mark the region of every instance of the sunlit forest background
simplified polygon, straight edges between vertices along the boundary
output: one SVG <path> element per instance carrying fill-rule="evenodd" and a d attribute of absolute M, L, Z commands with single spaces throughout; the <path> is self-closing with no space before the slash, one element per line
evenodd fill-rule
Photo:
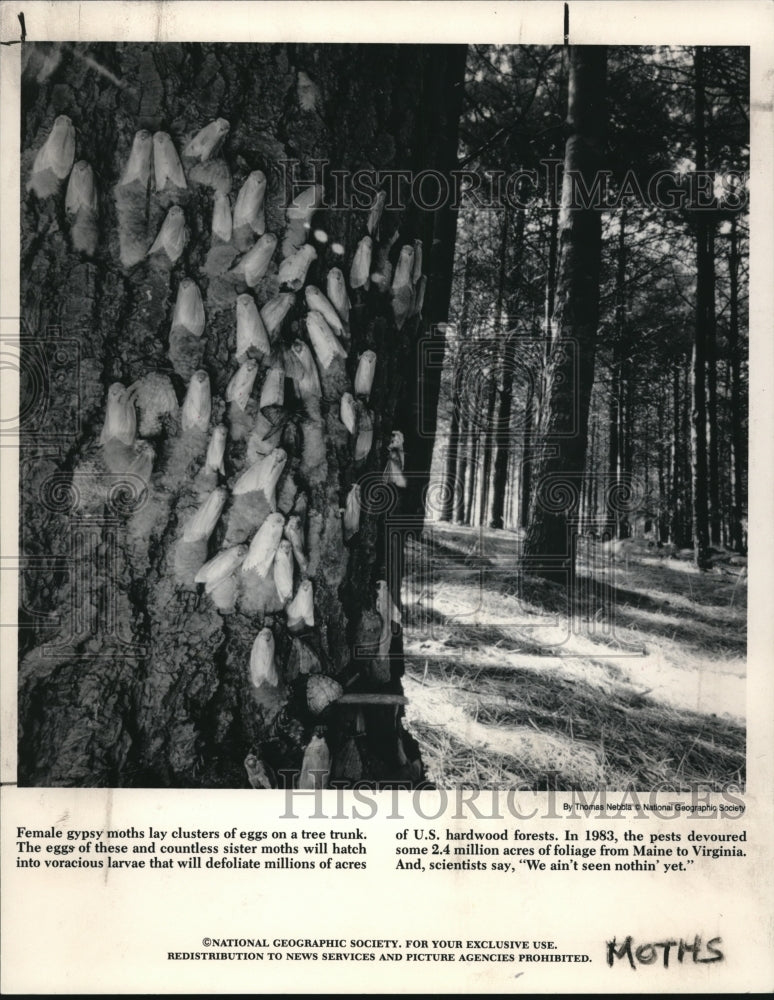
<path fill-rule="evenodd" d="M 438 488 L 424 549 L 411 552 L 409 586 L 414 637 L 409 649 L 408 690 L 431 770 L 446 783 L 509 787 L 518 780 L 564 785 L 677 783 L 743 777 L 747 519 L 748 214 L 745 181 L 749 163 L 748 54 L 745 49 L 608 48 L 605 169 L 608 210 L 601 211 L 599 310 L 585 456 L 572 496 L 578 577 L 573 600 L 535 585 L 521 559 L 534 502 L 534 470 L 555 316 L 561 189 L 567 122 L 568 54 L 562 48 L 470 46 L 459 162 L 480 176 L 480 186 L 462 201 L 433 472 Z M 496 196 L 498 174 L 512 179 L 504 205 Z M 696 183 L 705 185 L 704 209 L 696 209 Z M 422 565 L 438 566 L 430 588 Z"/>

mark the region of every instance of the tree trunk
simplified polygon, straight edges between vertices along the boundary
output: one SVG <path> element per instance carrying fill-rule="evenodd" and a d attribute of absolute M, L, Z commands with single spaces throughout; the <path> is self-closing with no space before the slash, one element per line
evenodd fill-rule
<path fill-rule="evenodd" d="M 468 466 L 468 423 L 463 413 L 459 424 L 460 438 L 457 448 L 457 461 L 455 470 L 454 493 L 454 507 L 452 520 L 454 524 L 465 524 L 465 505 L 466 495 L 465 488 Z"/>
<path fill-rule="evenodd" d="M 512 333 L 506 340 L 503 358 L 503 381 L 497 427 L 498 433 L 498 442 L 494 465 L 492 488 L 492 528 L 501 529 L 505 526 L 505 509 L 508 467 L 511 450 L 511 442 L 510 431 L 512 416 L 513 384 L 513 374 L 516 358 L 516 341 Z"/>
<path fill-rule="evenodd" d="M 711 545 L 720 545 L 721 517 L 717 389 L 717 356 L 715 302 L 715 225 L 714 215 L 709 215 L 706 223 L 707 257 L 706 275 L 708 284 L 706 299 L 706 326 L 707 406 L 708 440 L 708 459 L 710 534 Z"/>
<path fill-rule="evenodd" d="M 446 147 L 454 143 L 447 111 L 458 97 L 460 48 L 409 46 L 105 44 L 90 49 L 93 61 L 78 60 L 69 48 L 51 77 L 23 80 L 22 181 L 56 114 L 69 114 L 76 128 L 78 157 L 90 162 L 97 180 L 99 223 L 96 248 L 67 223 L 62 189 L 50 198 L 27 194 L 22 207 L 22 308 L 29 329 L 42 333 L 54 325 L 63 378 L 47 380 L 51 391 L 33 432 L 23 436 L 21 550 L 29 563 L 22 600 L 39 618 L 20 634 L 19 782 L 28 786 L 277 787 L 301 776 L 310 783 L 310 766 L 323 780 L 346 785 L 365 779 L 381 784 L 420 782 L 424 774 L 415 742 L 401 725 L 402 640 L 386 595 L 399 606 L 400 566 L 388 536 L 389 519 L 368 484 L 382 479 L 396 412 L 405 385 L 416 385 L 416 321 L 398 331 L 390 298 L 373 283 L 348 289 L 351 307 L 346 360 L 325 360 L 306 343 L 306 299 L 286 259 L 311 240 L 317 254 L 305 279 L 325 292 L 328 273 L 336 266 L 348 275 L 359 242 L 366 235 L 369 203 L 328 211 L 324 206 L 304 229 L 302 207 L 286 216 L 288 203 L 313 180 L 314 162 L 329 159 L 331 167 L 353 172 L 367 163 L 380 170 L 448 166 Z M 231 202 L 252 170 L 265 173 L 265 230 L 280 237 L 273 264 L 248 288 L 247 273 L 228 274 L 258 234 L 257 209 L 230 236 L 210 237 L 214 193 L 231 191 Z M 157 189 L 139 164 L 136 181 L 124 184 L 123 174 L 136 129 L 167 130 L 178 153 L 206 122 L 221 116 L 231 123 L 221 151 L 204 164 L 183 156 L 187 184 L 163 186 L 164 141 L 154 144 Z M 298 291 L 266 350 L 249 347 L 259 363 L 255 390 L 235 394 L 235 306 L 238 292 L 253 298 L 259 309 L 283 287 Z M 402 238 L 391 252 L 423 235 L 430 265 L 429 316 L 441 311 L 450 269 L 448 222 L 438 255 L 430 248 L 436 220 L 389 205 L 374 235 L 374 257 L 399 228 Z M 220 550 L 246 545 L 268 524 L 283 523 L 292 545 L 283 547 L 282 569 L 266 534 L 256 568 L 249 559 L 206 591 L 194 579 Z M 363 460 L 355 461 L 354 440 L 339 417 L 343 391 L 353 392 L 359 356 L 372 349 L 378 358 L 370 394 L 361 391 L 359 438 Z M 281 445 L 286 458 L 275 492 L 261 479 L 262 489 L 233 492 L 236 481 L 261 453 Z M 163 249 L 146 255 L 172 203 L 182 208 L 188 237 L 179 260 Z M 186 274 L 199 286 L 206 320 L 200 339 L 173 307 Z M 284 402 L 258 412 L 258 400 L 268 369 L 285 363 Z M 226 503 L 210 535 L 194 533 L 192 517 L 218 489 Z M 121 395 L 118 422 L 104 419 L 107 388 L 118 381 L 136 388 L 130 401 Z M 229 428 L 223 466 L 212 455 L 208 442 L 214 424 Z M 352 531 L 353 485 L 363 487 L 360 523 Z M 312 583 L 313 615 L 299 606 Z M 401 488 L 381 482 L 399 509 Z M 368 410 L 373 415 L 373 446 L 367 448 Z M 139 415 L 126 444 L 128 412 Z M 32 347 L 23 362 L 34 379 Z M 32 569 L 43 555 L 50 571 Z M 336 197 L 328 180 L 326 206 Z M 211 386 L 211 407 L 200 384 Z M 118 89 L 115 80 L 139 83 Z"/>
<path fill-rule="evenodd" d="M 620 480 L 625 483 L 631 481 L 633 470 L 635 420 L 634 419 L 634 386 L 631 359 L 625 356 L 622 365 L 622 404 L 620 412 L 621 416 L 619 435 L 620 459 Z M 619 529 L 618 534 L 621 539 L 631 537 L 632 531 L 632 526 L 628 516 L 624 511 L 619 518 Z"/>
<path fill-rule="evenodd" d="M 407 415 L 402 424 L 405 440 L 408 479 L 404 504 L 405 512 L 423 517 L 424 511 L 424 496 L 432 460 L 445 347 L 445 326 L 449 316 L 458 211 L 451 196 L 434 210 L 418 211 L 418 234 L 423 241 L 427 264 L 428 285 L 421 321 L 429 363 L 417 363 L 415 348 L 412 363 L 412 378 L 405 381 L 405 389 L 399 412 Z M 462 107 L 467 49 L 465 45 L 435 45 L 424 47 L 422 85 L 413 96 L 426 130 L 411 164 L 415 175 L 432 168 L 447 176 L 457 165 L 458 125 Z"/>
<path fill-rule="evenodd" d="M 545 308 L 544 323 L 545 345 L 545 361 L 549 359 L 553 337 L 552 330 L 555 302 L 558 253 L 559 211 L 557 204 L 557 192 L 555 188 L 554 177 L 552 172 L 549 177 L 550 228 L 549 233 L 548 262 L 545 289 Z"/>
<path fill-rule="evenodd" d="M 498 277 L 492 349 L 492 373 L 488 390 L 482 474 L 482 493 L 480 509 L 480 523 L 486 527 L 490 495 L 490 486 L 494 495 L 492 499 L 494 521 L 494 511 L 499 507 L 501 512 L 504 495 L 498 476 L 498 460 L 502 466 L 500 456 L 504 451 L 507 464 L 507 453 L 501 441 L 503 425 L 507 419 L 506 429 L 510 422 L 510 397 L 505 411 L 505 385 L 512 380 L 512 369 L 508 367 L 508 345 L 506 341 L 502 365 L 500 359 L 500 341 L 503 336 L 503 315 L 507 269 L 510 213 L 507 201 L 503 213 L 501 232 Z M 496 448 L 494 480 L 490 482 L 493 464 L 492 457 Z M 497 422 L 495 418 L 498 390 L 500 394 L 500 404 Z M 497 385 L 502 374 L 502 386 Z M 502 492 L 498 500 L 498 488 Z M 503 526 L 492 523 L 493 527 Z M 500 512 L 499 521 L 503 521 Z"/>
<path fill-rule="evenodd" d="M 582 517 L 581 530 L 585 533 L 594 521 L 596 512 L 595 507 L 595 490 L 597 474 L 598 450 L 598 435 L 597 420 L 592 410 L 590 419 L 588 460 L 586 467 L 586 472 L 583 478 Z"/>
<path fill-rule="evenodd" d="M 661 379 L 659 385 L 657 464 L 658 488 L 658 517 L 657 540 L 662 544 L 668 541 L 669 534 L 668 515 L 667 517 L 669 490 L 666 436 L 666 421 L 669 410 L 669 384 L 668 379 Z"/>
<path fill-rule="evenodd" d="M 469 417 L 467 421 L 467 433 L 465 437 L 466 456 L 465 460 L 464 503 L 462 524 L 469 526 L 475 524 L 475 504 L 478 458 L 478 447 L 479 429 L 475 420 Z M 480 396 L 477 392 L 475 401 L 468 401 L 468 405 L 472 404 L 475 408 L 473 412 L 477 412 L 481 402 Z"/>
<path fill-rule="evenodd" d="M 491 471 L 492 465 L 492 453 L 494 446 L 494 425 L 497 397 L 497 391 L 495 382 L 499 365 L 497 354 L 492 344 L 493 353 L 490 362 L 491 366 L 487 383 L 482 394 L 485 398 L 486 404 L 483 410 L 484 427 L 480 434 L 480 442 L 481 466 L 479 472 L 479 489 L 477 499 L 478 521 L 481 526 L 487 526 L 487 513 L 489 504 Z"/>
<path fill-rule="evenodd" d="M 625 240 L 626 212 L 624 208 L 621 212 L 619 227 L 617 253 L 615 296 L 615 322 L 612 349 L 611 378 L 609 419 L 609 457 L 608 462 L 610 482 L 614 489 L 614 495 L 618 494 L 623 471 L 623 454 L 624 450 L 623 427 L 624 408 L 623 391 L 625 304 L 626 250 Z M 621 527 L 620 518 L 617 512 L 610 511 L 611 538 L 621 537 Z"/>
<path fill-rule="evenodd" d="M 519 526 L 523 529 L 527 529 L 529 518 L 529 510 L 532 482 L 532 439 L 533 433 L 535 396 L 532 383 L 530 380 L 526 387 L 526 393 L 524 415 L 524 424 L 522 440 L 522 451 L 521 474 L 519 506 Z"/>
<path fill-rule="evenodd" d="M 601 216 L 598 208 L 573 205 L 573 175 L 581 178 L 590 191 L 601 163 L 605 122 L 604 101 L 606 58 L 604 46 L 587 46 L 571 48 L 568 125 L 570 133 L 566 144 L 561 217 L 559 222 L 560 246 L 552 342 L 548 361 L 538 445 L 539 449 L 529 527 L 525 541 L 526 571 L 569 584 L 574 581 L 574 548 L 571 538 L 571 519 L 577 515 L 579 483 L 585 467 L 588 414 L 593 379 L 599 302 L 599 278 L 601 243 Z"/>
<path fill-rule="evenodd" d="M 511 427 L 513 404 L 513 382 L 516 370 L 518 344 L 513 333 L 509 333 L 504 350 L 503 379 L 498 422 L 498 441 L 494 467 L 493 482 L 492 527 L 502 529 L 505 525 L 505 505 L 508 480 L 508 468 L 512 455 Z M 514 264 L 514 270 L 518 272 L 523 252 L 525 209 L 520 206 L 517 210 L 517 219 L 514 245 L 516 258 Z M 508 205 L 505 206 L 506 220 L 503 227 L 507 227 Z M 503 272 L 503 284 L 506 276 Z"/>
<path fill-rule="evenodd" d="M 458 444 L 460 433 L 459 407 L 460 403 L 460 370 L 454 361 L 452 368 L 451 413 L 448 437 L 448 442 L 444 462 L 444 486 L 439 514 L 439 520 L 448 522 L 453 519 L 456 502 L 456 474 L 458 459 Z"/>
<path fill-rule="evenodd" d="M 464 374 L 464 353 L 462 345 L 467 335 L 469 319 L 469 308 L 471 292 L 471 273 L 470 250 L 466 255 L 463 276 L 462 302 L 460 319 L 457 330 L 455 355 L 451 359 L 452 397 L 451 401 L 452 411 L 448 448 L 446 453 L 444 499 L 441 520 L 449 520 L 456 524 L 461 523 L 463 517 L 467 426 L 463 396 Z"/>
<path fill-rule="evenodd" d="M 681 418 L 682 413 L 680 387 L 680 366 L 676 360 L 672 370 L 672 399 L 671 470 L 670 519 L 670 541 L 679 547 L 683 547 L 683 528 L 682 519 L 684 505 L 682 501 L 681 454 L 681 443 L 682 439 Z"/>
<path fill-rule="evenodd" d="M 730 361 L 731 433 L 733 468 L 733 503 L 731 519 L 731 530 L 732 548 L 738 552 L 743 551 L 742 519 L 744 515 L 744 484 L 746 473 L 746 456 L 745 445 L 742 429 L 742 419 L 740 359 L 738 270 L 739 266 L 737 220 L 735 215 L 731 222 L 729 266 L 730 290 L 730 310 L 728 336 Z"/>
<path fill-rule="evenodd" d="M 692 370 L 690 358 L 686 357 L 682 369 L 682 401 L 681 424 L 681 440 L 687 443 L 681 450 L 681 457 L 683 492 L 684 502 L 683 506 L 682 535 L 684 548 L 693 547 L 693 510 L 691 450 L 690 444 L 692 411 L 691 374 Z"/>
<path fill-rule="evenodd" d="M 723 548 L 729 550 L 733 549 L 732 534 L 733 502 L 733 447 L 730 437 L 730 415 L 728 422 L 723 421 L 718 433 L 729 442 L 728 457 L 724 464 L 722 479 L 721 504 L 721 536 Z M 722 397 L 727 403 L 731 399 L 731 366 L 730 359 L 726 358 L 722 365 L 718 364 L 718 376 L 720 382 L 722 374 Z"/>
<path fill-rule="evenodd" d="M 696 566 L 703 569 L 708 567 L 709 530 L 708 517 L 706 381 L 706 357 L 707 327 L 711 310 L 715 305 L 709 300 L 713 288 L 712 261 L 709 249 L 710 230 L 706 213 L 698 209 L 695 216 L 697 275 L 695 333 L 692 357 L 691 470 L 692 488 L 692 531 Z M 697 171 L 706 170 L 706 160 L 704 74 L 704 49 L 700 46 L 695 49 L 695 104 L 696 160 Z"/>
<path fill-rule="evenodd" d="M 620 362 L 617 356 L 618 352 L 616 343 L 614 345 L 614 354 L 611 369 L 611 378 L 608 423 L 609 427 L 608 472 L 610 483 L 617 483 L 620 475 L 620 441 L 621 391 Z M 618 537 L 618 517 L 616 512 L 612 510 L 608 512 L 611 539 Z"/>

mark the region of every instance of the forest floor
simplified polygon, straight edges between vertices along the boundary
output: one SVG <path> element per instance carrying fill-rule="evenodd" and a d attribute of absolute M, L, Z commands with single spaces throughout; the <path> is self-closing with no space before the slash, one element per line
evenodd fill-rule
<path fill-rule="evenodd" d="M 519 536 L 513 532 L 434 524 L 416 541 L 407 543 L 403 598 L 407 726 L 419 742 L 429 780 L 440 788 L 533 789 L 646 789 L 687 790 L 694 783 L 714 786 L 745 780 L 746 616 L 747 579 L 744 567 L 722 564 L 702 574 L 687 560 L 670 557 L 640 541 L 584 542 L 579 561 L 577 596 L 570 602 L 563 587 L 519 576 Z"/>

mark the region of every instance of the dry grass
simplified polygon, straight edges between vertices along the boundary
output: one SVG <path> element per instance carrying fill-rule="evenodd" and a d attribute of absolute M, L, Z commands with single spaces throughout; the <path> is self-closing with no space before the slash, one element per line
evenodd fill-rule
<path fill-rule="evenodd" d="M 407 724 L 419 742 L 430 779 L 441 788 L 590 789 L 602 784 L 611 789 L 666 787 L 682 791 L 698 783 L 714 787 L 745 779 L 745 730 L 742 717 L 745 634 L 744 584 L 720 574 L 701 576 L 632 559 L 606 566 L 598 581 L 593 558 L 584 566 L 591 582 L 591 607 L 572 609 L 574 626 L 569 627 L 565 592 L 539 581 L 525 581 L 517 587 L 496 567 L 513 562 L 514 536 L 453 528 L 434 541 L 434 579 L 408 579 L 405 598 Z M 598 599 L 606 617 L 615 619 L 615 629 L 598 629 L 593 602 Z"/>

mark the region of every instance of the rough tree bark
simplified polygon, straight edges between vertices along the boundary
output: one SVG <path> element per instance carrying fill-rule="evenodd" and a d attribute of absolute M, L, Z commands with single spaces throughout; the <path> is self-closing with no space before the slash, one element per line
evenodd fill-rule
<path fill-rule="evenodd" d="M 56 115 L 68 115 L 76 130 L 76 159 L 90 163 L 97 181 L 98 243 L 90 248 L 65 213 L 64 181 L 51 196 L 23 195 L 21 264 L 23 321 L 31 335 L 23 346 L 23 388 L 38 406 L 36 420 L 23 425 L 21 457 L 23 562 L 19 690 L 19 783 L 29 785 L 183 787 L 277 787 L 316 766 L 334 782 L 418 783 L 424 777 L 416 743 L 402 727 L 401 640 L 382 581 L 398 604 L 400 581 L 386 550 L 383 492 L 394 497 L 401 487 L 382 480 L 401 394 L 416 378 L 416 316 L 397 329 L 388 285 L 348 283 L 351 302 L 346 360 L 312 361 L 321 382 L 321 398 L 314 392 L 314 372 L 290 356 L 310 358 L 305 292 L 277 269 L 303 243 L 317 250 L 305 282 L 323 289 L 332 267 L 349 274 L 356 248 L 367 232 L 368 203 L 333 211 L 287 215 L 288 199 L 309 186 L 318 160 L 343 171 L 447 169 L 448 115 L 460 90 L 460 47 L 147 44 L 91 46 L 86 61 L 75 47 L 29 46 L 22 93 L 22 189 Z M 275 496 L 282 520 L 295 515 L 304 535 L 290 560 L 296 596 L 305 577 L 312 583 L 314 624 L 294 618 L 271 579 L 255 582 L 239 570 L 228 578 L 238 597 L 219 605 L 193 581 L 195 568 L 225 547 L 249 543 L 271 508 L 256 492 L 235 496 L 232 487 L 268 439 L 288 456 Z M 129 215 L 118 188 L 137 130 L 168 132 L 179 155 L 198 129 L 219 116 L 231 123 L 222 150 L 205 165 L 182 156 L 188 183 L 165 188 L 157 160 Z M 266 174 L 265 229 L 279 238 L 269 271 L 254 286 L 227 272 L 258 234 L 248 227 L 219 238 L 210 235 L 215 191 L 236 193 L 256 169 Z M 283 286 L 296 292 L 275 334 L 243 412 L 224 399 L 235 372 L 236 294 L 249 294 L 261 309 Z M 433 314 L 441 313 L 452 266 L 448 220 L 438 254 L 428 238 L 438 218 L 388 206 L 372 234 L 374 269 L 384 249 L 395 267 L 402 247 L 424 236 Z M 128 470 L 100 443 L 108 386 L 171 385 L 176 400 L 154 428 L 144 409 L 160 401 L 138 394 L 137 439 Z M 206 319 L 203 336 L 176 353 L 169 334 L 177 294 L 186 275 L 199 285 Z M 222 516 L 185 565 L 183 537 L 195 511 L 217 487 L 228 494 Z M 342 391 L 354 392 L 359 356 L 368 349 L 378 356 L 370 395 L 360 391 L 358 434 L 351 435 L 339 416 Z M 188 427 L 177 406 L 189 394 L 194 368 L 208 375 L 212 398 L 208 430 Z M 286 364 L 285 403 L 271 410 L 268 438 L 254 432 L 267 364 Z M 172 203 L 183 209 L 188 238 L 180 257 L 148 251 Z M 252 647 L 261 629 L 270 629 L 277 675 L 256 684 L 250 668 Z M 229 427 L 223 470 L 205 463 L 209 432 L 221 421 Z M 352 533 L 341 515 L 357 482 L 363 491 L 359 527 Z M 288 160 L 304 183 L 287 192 Z M 373 414 L 373 443 L 366 449 L 368 411 Z M 368 453 L 355 462 L 356 436 Z M 38 377 L 47 350 L 49 371 Z"/>
<path fill-rule="evenodd" d="M 528 528 L 524 545 L 525 571 L 570 585 L 574 577 L 574 555 L 568 531 L 572 517 L 577 516 L 580 481 L 585 465 L 589 403 L 593 381 L 599 304 L 599 278 L 601 243 L 601 220 L 599 208 L 573 202 L 573 188 L 580 178 L 588 191 L 593 190 L 594 176 L 601 166 L 606 118 L 604 106 L 606 49 L 598 45 L 571 48 L 568 111 L 568 138 L 566 143 L 561 213 L 559 224 L 559 259 L 551 346 L 547 365 L 537 444 L 538 452 L 533 471 L 533 490 Z"/>

